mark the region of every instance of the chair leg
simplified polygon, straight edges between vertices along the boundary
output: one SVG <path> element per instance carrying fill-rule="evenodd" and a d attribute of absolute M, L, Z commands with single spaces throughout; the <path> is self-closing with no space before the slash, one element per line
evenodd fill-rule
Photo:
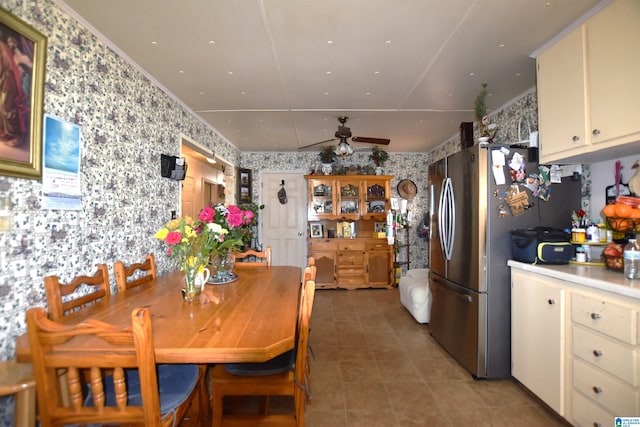
<path fill-rule="evenodd" d="M 207 386 L 207 378 L 208 380 L 207 371 L 207 365 L 199 365 L 200 374 L 202 379 L 199 384 L 199 389 L 197 403 L 199 407 L 198 409 L 198 413 L 200 420 L 210 419 L 210 415 L 209 392 Z"/>
<path fill-rule="evenodd" d="M 212 427 L 220 427 L 222 423 L 223 411 L 223 396 L 216 393 L 216 389 L 212 389 Z"/>

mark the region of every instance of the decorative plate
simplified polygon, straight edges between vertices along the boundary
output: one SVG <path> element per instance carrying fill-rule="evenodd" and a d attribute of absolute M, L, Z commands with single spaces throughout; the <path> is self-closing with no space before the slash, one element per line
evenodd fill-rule
<path fill-rule="evenodd" d="M 224 279 L 221 280 L 215 277 L 211 277 L 207 282 L 207 284 L 217 285 L 231 283 L 237 280 L 238 280 L 238 275 L 234 273 L 232 273 L 228 278 Z"/>

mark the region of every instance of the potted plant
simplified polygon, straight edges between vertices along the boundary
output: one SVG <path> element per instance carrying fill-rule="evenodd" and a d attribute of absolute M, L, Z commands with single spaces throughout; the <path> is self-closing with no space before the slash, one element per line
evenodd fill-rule
<path fill-rule="evenodd" d="M 487 114 L 486 99 L 488 93 L 486 88 L 488 83 L 482 83 L 482 89 L 476 97 L 474 108 L 476 120 L 479 122 L 480 136 L 479 141 L 482 145 L 493 141 L 497 132 L 497 124 L 489 123 L 489 119 Z"/>
<path fill-rule="evenodd" d="M 322 163 L 322 171 L 324 175 L 330 175 L 332 171 L 332 164 L 335 160 L 337 156 L 335 152 L 335 146 L 330 145 L 323 147 L 319 153 L 319 157 Z"/>
<path fill-rule="evenodd" d="M 387 152 L 376 146 L 374 146 L 370 155 L 369 154 L 369 159 L 373 161 L 376 166 L 376 175 L 382 175 L 382 167 L 384 163 L 388 160 L 389 156 Z"/>

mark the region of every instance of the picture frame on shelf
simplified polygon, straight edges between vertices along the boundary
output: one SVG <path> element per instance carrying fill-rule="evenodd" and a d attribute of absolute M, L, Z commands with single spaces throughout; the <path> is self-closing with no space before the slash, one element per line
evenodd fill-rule
<path fill-rule="evenodd" d="M 8 100 L 0 111 L 2 127 L 0 133 L 0 175 L 37 179 L 42 178 L 42 142 L 44 90 L 47 44 L 47 37 L 4 9 L 0 9 L 0 54 L 2 63 L 13 64 L 6 73 L 13 74 L 13 78 L 5 78 L 2 90 L 4 99 Z"/>
<path fill-rule="evenodd" d="M 384 222 L 375 222 L 374 225 L 374 232 L 380 232 L 385 233 L 386 228 L 386 223 Z"/>
<path fill-rule="evenodd" d="M 317 222 L 315 223 L 311 223 L 310 226 L 310 237 L 313 238 L 323 238 L 324 236 L 324 227 L 322 223 Z"/>
<path fill-rule="evenodd" d="M 239 168 L 238 171 L 237 181 L 238 183 L 238 201 L 240 204 L 247 203 L 251 203 L 251 189 L 252 183 L 251 170 Z"/>

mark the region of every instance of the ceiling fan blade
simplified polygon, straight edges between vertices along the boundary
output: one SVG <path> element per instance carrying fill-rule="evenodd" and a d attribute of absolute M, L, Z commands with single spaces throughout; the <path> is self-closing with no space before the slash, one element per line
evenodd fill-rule
<path fill-rule="evenodd" d="M 315 146 L 325 143 L 330 142 L 337 140 L 337 138 L 333 138 L 317 142 L 300 147 L 297 149 L 301 150 Z"/>
<path fill-rule="evenodd" d="M 361 137 L 354 137 L 353 136 L 352 141 L 356 142 L 365 143 L 369 143 L 383 145 L 389 145 L 390 141 L 390 139 L 379 138 Z"/>

